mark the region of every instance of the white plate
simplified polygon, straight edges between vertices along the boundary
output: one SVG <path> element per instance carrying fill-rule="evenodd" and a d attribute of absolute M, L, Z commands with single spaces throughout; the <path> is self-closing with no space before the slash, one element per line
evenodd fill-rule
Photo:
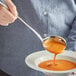
<path fill-rule="evenodd" d="M 46 60 L 53 59 L 54 55 L 53 54 L 48 52 L 49 51 L 44 50 L 42 51 L 35 52 L 29 55 L 25 58 L 25 63 L 31 68 L 35 70 L 37 70 L 42 72 L 53 73 L 63 73 L 76 72 L 76 69 L 69 70 L 65 71 L 55 71 L 45 70 L 43 69 L 38 67 L 37 65 L 41 62 Z M 76 63 L 76 52 L 70 51 L 65 50 L 63 53 L 58 55 L 57 58 L 58 59 L 63 59 L 71 61 Z"/>

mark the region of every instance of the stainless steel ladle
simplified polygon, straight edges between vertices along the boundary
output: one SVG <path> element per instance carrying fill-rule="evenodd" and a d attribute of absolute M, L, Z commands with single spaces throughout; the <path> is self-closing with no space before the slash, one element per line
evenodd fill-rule
<path fill-rule="evenodd" d="M 65 44 L 66 47 L 66 41 L 63 37 L 59 36 L 49 36 L 45 38 L 42 38 L 40 34 L 28 24 L 21 18 L 19 17 L 17 18 L 23 23 L 31 30 L 32 30 L 41 41 L 41 42 L 45 41 L 43 40 L 52 39 L 57 42 Z"/>
<path fill-rule="evenodd" d="M 66 41 L 63 37 L 57 36 L 51 36 L 44 38 L 42 38 L 40 34 L 34 29 L 25 21 L 20 17 L 18 15 L 18 19 L 23 23 L 24 23 L 25 27 L 26 26 L 36 34 L 36 35 L 41 41 L 41 42 L 45 41 L 43 40 L 52 39 L 58 42 L 65 44 L 66 47 Z M 0 2 L 0 4 L 1 4 L 8 9 L 8 8 L 4 1 L 2 0 L 1 1 L 3 2 Z"/>

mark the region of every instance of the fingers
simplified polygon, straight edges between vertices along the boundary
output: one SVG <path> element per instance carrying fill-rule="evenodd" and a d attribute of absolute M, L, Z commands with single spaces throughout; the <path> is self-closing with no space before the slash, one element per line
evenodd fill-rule
<path fill-rule="evenodd" d="M 0 10 L 4 7 L 2 6 L 4 5 L 0 4 Z"/>
<path fill-rule="evenodd" d="M 4 6 L 0 4 L 0 25 L 7 26 L 8 26 L 8 24 L 12 23 L 17 19 L 18 15 L 16 7 L 12 1 L 10 0 L 4 0 L 8 8 L 8 9 L 4 7 Z"/>
<path fill-rule="evenodd" d="M 9 12 L 11 11 L 9 11 L 4 7 L 1 5 L 0 6 L 0 24 L 4 26 L 8 26 L 8 24 L 13 23 L 15 21 L 15 17 Z"/>
<path fill-rule="evenodd" d="M 4 0 L 6 4 L 7 5 L 10 12 L 14 15 L 15 19 L 17 19 L 18 15 L 18 13 L 16 7 L 12 1 L 10 0 Z"/>

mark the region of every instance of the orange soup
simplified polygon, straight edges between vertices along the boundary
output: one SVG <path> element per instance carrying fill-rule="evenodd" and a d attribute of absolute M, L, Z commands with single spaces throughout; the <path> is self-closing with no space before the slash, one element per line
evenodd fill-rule
<path fill-rule="evenodd" d="M 55 38 L 49 38 L 43 41 L 43 45 L 46 50 L 50 52 L 55 54 L 54 59 L 54 64 L 56 64 L 55 59 L 56 61 L 56 55 L 62 53 L 64 51 L 65 47 L 66 47 L 65 42 L 64 42 L 58 39 L 61 39 L 58 37 Z"/>
<path fill-rule="evenodd" d="M 66 46 L 66 44 L 64 40 L 60 40 L 59 37 L 54 37 L 56 38 L 49 38 L 44 40 L 43 43 L 44 48 L 51 53 L 54 53 L 54 60 L 50 60 L 42 62 L 38 65 L 39 67 L 47 70 L 59 71 L 63 71 L 72 69 L 76 68 L 76 63 L 70 62 L 72 61 L 62 60 L 56 60 L 56 55 L 62 53 L 64 50 Z"/>
<path fill-rule="evenodd" d="M 62 60 L 56 60 L 56 64 L 53 64 L 54 61 L 53 60 L 50 60 L 42 62 L 38 65 L 41 69 L 42 68 L 48 70 L 58 71 L 62 71 L 69 70 L 76 68 L 76 63 L 70 62 L 72 61 Z"/>
<path fill-rule="evenodd" d="M 43 41 L 43 45 L 45 49 L 52 53 L 57 54 L 59 54 L 63 52 L 66 46 L 64 45 L 66 44 L 60 41 L 58 41 L 52 38 L 50 38 L 48 39 Z"/>

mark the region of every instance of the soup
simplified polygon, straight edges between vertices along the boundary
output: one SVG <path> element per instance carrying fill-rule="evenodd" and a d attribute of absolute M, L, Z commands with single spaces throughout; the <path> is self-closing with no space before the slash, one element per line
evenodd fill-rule
<path fill-rule="evenodd" d="M 47 52 L 48 51 L 55 54 L 59 54 L 63 52 L 66 46 L 64 42 L 59 39 L 61 38 L 56 37 L 58 38 L 49 38 L 43 41 L 43 45 L 46 50 L 47 48 Z"/>
<path fill-rule="evenodd" d="M 56 37 L 54 38 L 49 38 L 44 40 L 43 43 L 44 48 L 48 50 L 46 51 L 48 51 L 55 54 L 54 57 L 54 65 L 56 63 L 55 59 L 56 61 L 56 55 L 62 53 L 64 50 L 66 46 L 65 42 L 63 40 L 62 41 L 60 37 Z"/>
<path fill-rule="evenodd" d="M 64 60 L 56 60 L 56 64 L 54 66 L 53 61 L 53 60 L 50 60 L 42 62 L 38 65 L 41 69 L 42 68 L 48 70 L 58 71 L 62 71 L 69 70 L 76 68 L 76 63 L 70 62 L 72 61 Z"/>
<path fill-rule="evenodd" d="M 63 71 L 68 70 L 76 68 L 76 63 L 70 62 L 72 61 L 62 60 L 56 60 L 56 56 L 64 51 L 64 50 L 66 46 L 66 44 L 64 40 L 59 37 L 55 37 L 53 38 L 49 38 L 44 40 L 43 43 L 44 48 L 51 53 L 54 53 L 54 60 L 50 60 L 42 62 L 38 65 L 39 67 L 47 70 L 61 71 Z"/>

